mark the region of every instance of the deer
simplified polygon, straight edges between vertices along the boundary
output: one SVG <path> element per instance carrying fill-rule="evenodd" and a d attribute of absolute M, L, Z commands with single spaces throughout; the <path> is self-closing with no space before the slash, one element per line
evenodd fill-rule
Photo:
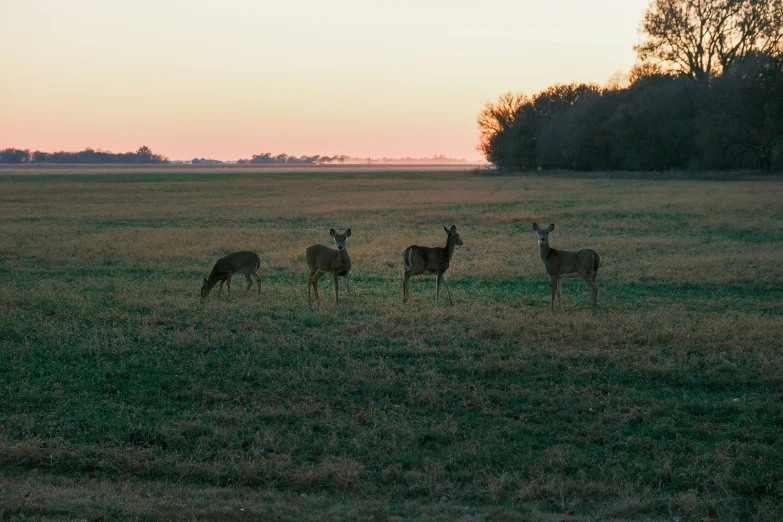
<path fill-rule="evenodd" d="M 260 265 L 260 258 L 258 254 L 248 251 L 242 251 L 229 254 L 219 259 L 215 264 L 208 278 L 204 278 L 201 290 L 201 298 L 206 299 L 214 286 L 220 281 L 218 296 L 221 294 L 224 281 L 228 289 L 228 296 L 231 297 L 231 279 L 234 274 L 239 273 L 243 274 L 247 281 L 247 285 L 245 295 L 247 295 L 255 280 L 258 286 L 258 293 L 261 294 L 260 277 L 257 272 Z"/>
<path fill-rule="evenodd" d="M 403 253 L 404 272 L 403 287 L 403 303 L 407 302 L 409 295 L 409 281 L 410 277 L 426 273 L 436 275 L 436 304 L 439 298 L 440 283 L 443 283 L 446 288 L 451 305 L 454 306 L 445 274 L 454 253 L 455 247 L 464 245 L 454 224 L 450 229 L 443 227 L 447 234 L 446 247 L 424 247 L 413 245 L 406 248 Z"/>
<path fill-rule="evenodd" d="M 596 276 L 600 263 L 600 256 L 593 249 L 584 249 L 577 251 L 556 250 L 550 247 L 548 240 L 549 233 L 554 230 L 554 224 L 550 224 L 546 229 L 540 228 L 535 222 L 532 227 L 538 235 L 538 243 L 540 251 L 540 255 L 551 281 L 551 312 L 555 312 L 555 296 L 557 293 L 558 306 L 562 311 L 561 292 L 563 279 L 580 277 L 588 286 L 592 294 L 592 314 L 596 315 L 597 291 Z"/>
<path fill-rule="evenodd" d="M 346 246 L 346 239 L 351 236 L 351 229 L 346 229 L 343 234 L 338 234 L 334 229 L 330 229 L 330 234 L 336 242 L 337 250 L 318 244 L 312 245 L 306 249 L 305 256 L 309 268 L 308 287 L 308 305 L 312 306 L 311 301 L 311 287 L 314 293 L 318 305 L 320 301 L 317 284 L 321 277 L 327 273 L 333 276 L 335 295 L 335 304 L 339 304 L 338 278 L 343 277 L 349 299 L 351 298 L 350 283 L 348 276 L 351 268 L 351 261 Z"/>

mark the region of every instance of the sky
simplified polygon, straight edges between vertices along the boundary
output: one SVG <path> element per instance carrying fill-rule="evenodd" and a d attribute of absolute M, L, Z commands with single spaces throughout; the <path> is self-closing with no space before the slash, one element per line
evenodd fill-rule
<path fill-rule="evenodd" d="M 649 0 L 485 0 L 479 1 L 401 0 L 275 0 L 167 0 L 120 2 L 101 0 L 0 0 L 0 147 L 76 151 L 89 147 L 125 153 L 144 145 L 172 159 L 208 158 L 234 160 L 266 152 L 296 155 L 346 155 L 360 157 L 430 157 L 437 154 L 479 161 L 477 116 L 486 103 L 509 91 L 531 95 L 557 83 L 592 82 L 604 85 L 615 73 L 627 73 L 635 62 L 633 47 L 639 40 L 638 28 Z"/>

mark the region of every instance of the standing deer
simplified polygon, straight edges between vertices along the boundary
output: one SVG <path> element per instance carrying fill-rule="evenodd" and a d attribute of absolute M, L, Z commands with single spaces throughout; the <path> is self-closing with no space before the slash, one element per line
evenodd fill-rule
<path fill-rule="evenodd" d="M 580 277 L 590 287 L 592 295 L 592 314 L 596 315 L 597 291 L 596 276 L 600 262 L 599 254 L 591 249 L 584 249 L 577 251 L 556 250 L 548 245 L 548 234 L 554 230 L 554 224 L 550 224 L 547 229 L 541 229 L 535 222 L 532 227 L 538 235 L 538 241 L 541 257 L 546 271 L 551 279 L 551 311 L 555 311 L 554 305 L 556 293 L 558 300 L 558 308 L 562 309 L 561 296 L 562 282 L 563 278 L 573 278 Z"/>
<path fill-rule="evenodd" d="M 405 249 L 403 253 L 404 268 L 403 291 L 403 302 L 407 302 L 409 295 L 408 285 L 410 277 L 424 273 L 431 274 L 436 274 L 436 302 L 438 301 L 441 282 L 446 286 L 450 304 L 454 305 L 448 284 L 445 277 L 445 273 L 448 268 L 456 246 L 464 245 L 454 225 L 450 229 L 443 227 L 448 235 L 445 248 L 436 247 L 432 248 L 413 245 Z"/>
<path fill-rule="evenodd" d="M 334 282 L 335 296 L 335 302 L 339 305 L 338 277 L 343 277 L 349 299 L 351 298 L 350 283 L 348 276 L 351 268 L 351 261 L 346 248 L 346 240 L 352 234 L 350 229 L 345 230 L 344 234 L 337 234 L 334 229 L 330 229 L 330 235 L 335 239 L 337 250 L 318 244 L 306 248 L 306 260 L 310 271 L 308 279 L 308 304 L 311 305 L 311 287 L 314 292 L 317 303 L 321 304 L 317 284 L 321 277 L 326 273 L 332 274 Z"/>
<path fill-rule="evenodd" d="M 247 287 L 245 293 L 246 296 L 253 283 L 253 278 L 255 278 L 258 288 L 258 293 L 261 293 L 260 277 L 257 272 L 260 264 L 260 258 L 256 253 L 247 251 L 242 251 L 229 254 L 216 262 L 208 278 L 204 279 L 201 291 L 201 298 L 206 299 L 214 286 L 219 280 L 220 284 L 218 294 L 219 296 L 222 292 L 223 282 L 227 284 L 229 298 L 231 295 L 231 279 L 234 273 L 240 273 L 244 275 L 247 281 Z"/>

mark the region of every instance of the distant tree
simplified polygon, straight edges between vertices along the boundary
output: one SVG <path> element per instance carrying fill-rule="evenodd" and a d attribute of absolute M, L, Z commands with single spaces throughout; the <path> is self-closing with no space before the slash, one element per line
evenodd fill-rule
<path fill-rule="evenodd" d="M 650 76 L 634 84 L 616 98 L 611 118 L 607 123 L 608 130 L 612 137 L 613 168 L 628 170 L 665 170 L 693 166 L 698 152 L 695 140 L 696 132 L 695 125 L 700 110 L 699 101 L 705 95 L 706 85 L 693 82 L 684 77 L 663 76 Z"/>
<path fill-rule="evenodd" d="M 499 166 L 510 166 L 514 164 L 513 153 L 515 146 L 513 133 L 518 112 L 524 106 L 529 105 L 530 100 L 522 94 L 513 94 L 509 92 L 500 96 L 497 103 L 487 102 L 478 119 L 478 123 L 480 131 L 480 142 L 478 148 L 489 162 Z"/>
<path fill-rule="evenodd" d="M 303 155 L 299 157 L 291 156 L 285 153 L 273 156 L 269 152 L 261 154 L 253 155 L 251 159 L 242 159 L 237 162 L 240 164 L 297 164 L 308 165 L 325 163 L 329 163 L 333 161 L 345 161 L 346 156 L 336 156 L 332 157 L 319 155 L 309 156 Z"/>
<path fill-rule="evenodd" d="M 58 163 L 81 164 L 111 163 L 118 164 L 126 163 L 131 164 L 155 164 L 168 163 L 169 161 L 165 156 L 153 153 L 148 147 L 142 146 L 136 152 L 118 153 L 113 153 L 100 150 L 96 151 L 89 147 L 82 151 L 76 152 L 66 152 L 64 151 L 50 152 L 35 151 L 31 157 L 33 162 L 40 163 Z"/>
<path fill-rule="evenodd" d="M 140 163 L 152 163 L 156 157 L 148 146 L 142 146 L 137 150 L 136 155 Z"/>
<path fill-rule="evenodd" d="M 596 91 L 586 91 L 570 105 L 564 106 L 550 117 L 542 127 L 537 146 L 537 154 L 541 167 L 547 169 L 558 169 L 591 170 L 611 167 L 610 139 L 607 135 L 606 122 L 613 107 L 610 102 L 613 91 L 604 92 Z"/>
<path fill-rule="evenodd" d="M 603 91 L 618 91 L 626 87 L 629 83 L 629 76 L 618 71 L 613 74 L 609 79 L 604 87 Z"/>
<path fill-rule="evenodd" d="M 22 150 L 22 149 L 8 148 L 0 151 L 0 163 L 19 164 L 31 162 L 31 154 L 29 149 Z"/>
<path fill-rule="evenodd" d="M 531 98 L 509 93 L 502 95 L 496 104 L 487 103 L 478 120 L 481 133 L 480 149 L 490 163 L 504 169 L 531 170 L 541 166 L 539 154 L 539 140 L 542 128 L 551 120 L 570 108 L 583 97 L 601 91 L 598 86 L 590 84 L 555 85 Z"/>
<path fill-rule="evenodd" d="M 715 168 L 762 168 L 769 171 L 775 163 L 780 161 L 783 154 L 783 58 L 774 58 L 759 54 L 751 54 L 743 61 L 734 65 L 713 81 L 709 94 L 705 99 L 700 120 L 699 138 L 703 151 L 704 166 Z"/>
<path fill-rule="evenodd" d="M 478 119 L 481 136 L 479 147 L 488 161 L 502 169 L 595 169 L 660 170 L 696 168 L 763 168 L 769 170 L 783 164 L 783 0 L 652 0 L 641 27 L 647 39 L 636 47 L 640 60 L 629 73 L 627 85 L 622 77 L 616 75 L 605 90 L 591 84 L 555 85 L 529 98 L 522 95 L 503 94 L 496 103 L 487 103 Z"/>
<path fill-rule="evenodd" d="M 253 155 L 251 160 L 249 160 L 249 164 L 267 164 L 274 163 L 274 160 L 269 152 L 261 154 Z"/>
<path fill-rule="evenodd" d="M 547 119 L 561 113 L 584 98 L 601 92 L 601 88 L 595 84 L 573 84 L 563 84 L 552 86 L 538 94 L 534 98 L 534 104 L 536 111 L 540 118 Z"/>
<path fill-rule="evenodd" d="M 643 82 L 656 81 L 668 76 L 669 76 L 658 63 L 645 62 L 641 62 L 634 65 L 628 75 L 628 80 L 630 85 L 637 84 Z"/>
<path fill-rule="evenodd" d="M 783 0 L 652 0 L 644 16 L 641 29 L 647 39 L 635 47 L 641 61 L 660 62 L 674 71 L 696 80 L 707 79 L 742 61 L 752 52 L 758 52 L 773 57 L 781 54 L 783 38 Z"/>

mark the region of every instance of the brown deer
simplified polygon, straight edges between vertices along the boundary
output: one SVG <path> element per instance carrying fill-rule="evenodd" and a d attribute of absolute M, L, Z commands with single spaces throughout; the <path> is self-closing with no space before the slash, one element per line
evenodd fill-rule
<path fill-rule="evenodd" d="M 597 291 L 596 276 L 600 263 L 600 258 L 597 252 L 591 249 L 584 249 L 577 251 L 556 250 L 548 245 L 548 234 L 554 230 L 554 224 L 550 224 L 548 228 L 542 229 L 535 222 L 532 227 L 538 235 L 538 242 L 540 250 L 540 255 L 551 280 L 551 309 L 554 314 L 555 295 L 557 294 L 558 308 L 562 309 L 561 296 L 562 282 L 563 278 L 582 278 L 590 288 L 592 295 L 592 314 L 596 315 Z"/>
<path fill-rule="evenodd" d="M 219 280 L 220 284 L 218 294 L 219 296 L 222 292 L 223 282 L 227 284 L 229 298 L 231 295 L 231 278 L 236 273 L 240 273 L 244 275 L 247 281 L 247 287 L 245 293 L 246 296 L 253 283 L 253 277 L 258 285 L 258 293 L 261 294 L 260 278 L 257 272 L 260 264 L 260 258 L 256 253 L 247 251 L 242 251 L 229 254 L 216 262 L 208 278 L 204 279 L 201 291 L 201 298 L 206 299 L 214 286 Z"/>
<path fill-rule="evenodd" d="M 311 287 L 314 292 L 317 303 L 321 304 L 317 284 L 323 274 L 328 273 L 333 276 L 335 293 L 335 303 L 339 305 L 338 277 L 343 277 L 349 299 L 351 298 L 350 283 L 348 276 L 351 268 L 351 261 L 346 248 L 346 240 L 352 234 L 350 229 L 345 230 L 344 234 L 337 234 L 334 229 L 330 229 L 330 235 L 335 239 L 337 250 L 318 244 L 306 248 L 306 260 L 310 271 L 308 279 L 308 304 L 311 305 Z"/>
<path fill-rule="evenodd" d="M 403 253 L 404 270 L 403 289 L 403 302 L 407 302 L 409 295 L 409 278 L 424 273 L 436 275 L 436 302 L 438 301 L 441 282 L 446 286 L 450 304 L 454 305 L 448 284 L 445 277 L 445 273 L 448 268 L 456 246 L 464 245 L 454 225 L 449 229 L 443 226 L 448 236 L 446 246 L 442 248 L 438 247 L 432 248 L 413 245 L 405 249 Z"/>

